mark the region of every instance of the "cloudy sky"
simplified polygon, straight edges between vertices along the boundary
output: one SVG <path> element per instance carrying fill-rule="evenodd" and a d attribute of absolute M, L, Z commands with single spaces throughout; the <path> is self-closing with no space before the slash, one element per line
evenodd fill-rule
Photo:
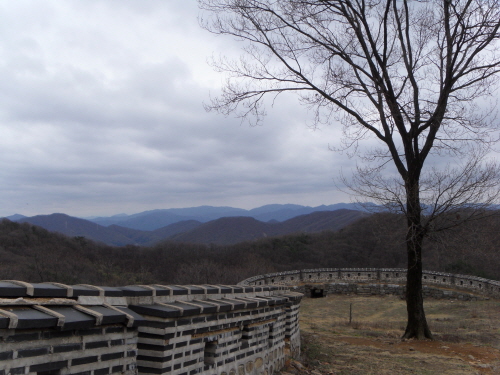
<path fill-rule="evenodd" d="M 337 144 L 339 133 L 334 126 L 312 131 L 308 125 L 308 114 L 293 96 L 280 98 L 262 126 L 251 127 L 236 118 L 205 112 L 202 104 L 219 91 L 223 78 L 206 63 L 211 55 L 238 55 L 238 42 L 212 35 L 199 27 L 198 20 L 200 13 L 195 0 L 43 0 L 3 0 L 0 6 L 0 217 L 18 213 L 29 216 L 62 212 L 75 216 L 129 214 L 157 208 L 188 207 L 203 205 L 225 205 L 243 208 L 252 208 L 271 203 L 291 203 L 315 206 L 350 201 L 337 190 L 333 181 L 341 168 L 349 170 L 354 162 L 343 155 L 329 151 L 329 145 Z"/>

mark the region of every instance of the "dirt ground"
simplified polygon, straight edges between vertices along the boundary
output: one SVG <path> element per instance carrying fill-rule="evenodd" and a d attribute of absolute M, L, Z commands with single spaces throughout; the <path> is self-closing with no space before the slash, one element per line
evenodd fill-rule
<path fill-rule="evenodd" d="M 405 327 L 406 315 L 405 301 L 393 296 L 381 297 L 329 296 L 325 298 L 303 299 L 300 312 L 301 316 L 302 356 L 299 361 L 291 360 L 283 373 L 306 374 L 364 374 L 500 374 L 500 301 L 496 300 L 463 302 L 456 301 L 426 300 L 425 305 L 426 317 L 436 340 L 400 340 Z"/>

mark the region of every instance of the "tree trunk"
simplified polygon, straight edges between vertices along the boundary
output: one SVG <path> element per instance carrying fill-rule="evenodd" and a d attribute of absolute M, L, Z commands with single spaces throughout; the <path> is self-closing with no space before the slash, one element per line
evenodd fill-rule
<path fill-rule="evenodd" d="M 419 184 L 418 179 L 407 182 L 406 188 L 407 194 L 407 222 L 408 228 L 406 238 L 408 261 L 406 291 L 407 315 L 407 326 L 403 338 L 429 339 L 433 338 L 427 323 L 423 305 L 422 282 L 422 247 L 424 236 L 424 230 L 421 220 L 421 210 L 419 196 Z"/>

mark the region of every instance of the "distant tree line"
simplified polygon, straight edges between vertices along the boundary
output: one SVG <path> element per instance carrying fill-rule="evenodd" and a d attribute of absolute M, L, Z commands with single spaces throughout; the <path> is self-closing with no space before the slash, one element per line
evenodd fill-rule
<path fill-rule="evenodd" d="M 299 234 L 265 239 L 228 246 L 212 245 L 208 246 L 169 242 L 164 242 L 151 247 L 128 246 L 114 247 L 97 243 L 82 237 L 69 237 L 25 223 L 21 224 L 4 219 L 0 223 L 0 280 L 16 279 L 35 283 L 50 281 L 71 284 L 85 283 L 110 286 L 140 284 L 204 284 L 211 283 L 234 284 L 248 277 L 265 273 L 296 269 L 330 267 L 406 267 L 406 258 L 404 253 L 406 228 L 403 216 L 387 213 L 370 215 L 336 232 L 327 231 L 315 234 Z M 500 280 L 500 261 L 498 254 L 500 215 L 493 215 L 480 221 L 474 221 L 441 233 L 437 233 L 427 240 L 424 269 L 474 275 Z"/>

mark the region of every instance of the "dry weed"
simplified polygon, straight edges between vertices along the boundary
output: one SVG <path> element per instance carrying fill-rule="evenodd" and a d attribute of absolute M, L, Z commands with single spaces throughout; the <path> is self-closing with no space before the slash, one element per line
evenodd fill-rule
<path fill-rule="evenodd" d="M 500 301 L 488 301 L 464 302 L 437 300 L 427 300 L 425 304 L 427 319 L 436 339 L 432 341 L 401 341 L 406 319 L 406 307 L 404 301 L 393 296 L 381 297 L 330 296 L 319 299 L 303 299 L 301 307 L 301 332 L 303 340 L 303 360 L 309 373 L 334 374 L 364 374 L 499 374 L 500 364 Z"/>

